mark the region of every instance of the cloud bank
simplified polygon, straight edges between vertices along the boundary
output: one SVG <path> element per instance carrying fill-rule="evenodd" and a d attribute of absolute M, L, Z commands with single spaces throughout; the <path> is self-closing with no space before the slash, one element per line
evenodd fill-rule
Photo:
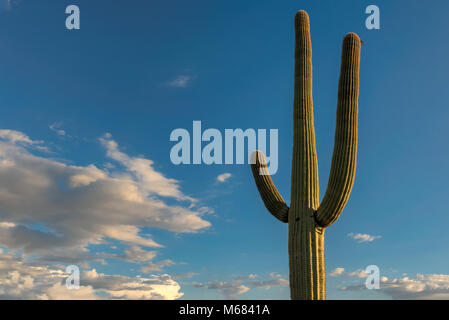
<path fill-rule="evenodd" d="M 414 299 L 440 299 L 445 300 L 449 299 L 449 275 L 445 274 L 419 274 L 412 278 L 406 277 L 391 279 L 391 280 L 386 277 L 382 277 L 379 291 L 394 299 L 405 300 Z M 355 291 L 366 290 L 365 284 L 361 285 L 354 285 L 341 288 L 344 291 Z"/>
<path fill-rule="evenodd" d="M 7 252 L 1 263 L 0 276 L 0 288 L 19 282 L 24 288 L 36 283 L 32 268 L 48 268 L 56 263 L 82 264 L 90 260 L 101 260 L 113 258 L 147 264 L 145 271 L 157 270 L 174 263 L 170 260 L 155 262 L 156 253 L 145 248 L 159 248 L 164 247 L 147 233 L 148 228 L 157 228 L 179 233 L 195 233 L 209 227 L 210 223 L 202 217 L 207 210 L 196 208 L 198 200 L 183 194 L 178 181 L 167 177 L 153 168 L 153 161 L 142 157 L 132 157 L 122 152 L 110 134 L 106 134 L 99 140 L 110 160 L 117 162 L 118 168 L 100 168 L 93 164 L 79 166 L 46 157 L 38 154 L 46 149 L 43 142 L 30 139 L 25 133 L 12 130 L 0 130 L 0 244 Z M 157 288 L 166 285 L 177 287 L 168 275 L 160 284 L 145 280 L 136 284 L 129 279 L 119 278 L 125 289 L 112 291 L 108 289 L 111 297 L 124 297 L 161 298 L 146 287 Z M 92 253 L 89 246 L 109 243 L 115 241 L 128 247 L 123 254 Z M 22 272 L 18 268 L 17 253 L 22 253 L 21 259 L 35 263 Z M 64 289 L 56 281 L 53 288 L 46 294 L 48 298 L 53 298 Z M 150 292 L 142 295 L 130 292 L 130 285 Z M 99 278 L 119 281 L 114 276 L 98 275 Z M 92 290 L 87 286 L 83 288 L 84 294 L 98 289 L 92 284 Z M 0 292 L 0 296 L 15 293 L 10 290 Z M 178 297 L 173 288 L 169 297 Z M 169 205 L 165 199 L 170 199 Z"/>
<path fill-rule="evenodd" d="M 283 278 L 279 275 L 272 272 L 267 280 L 255 280 L 257 277 L 257 275 L 253 274 L 238 277 L 231 281 L 210 281 L 206 283 L 202 283 L 194 282 L 191 284 L 196 288 L 202 288 L 206 290 L 215 290 L 219 292 L 225 299 L 230 300 L 234 300 L 238 299 L 238 295 L 244 294 L 252 289 L 270 289 L 271 287 L 282 286 L 289 286 L 289 281 Z"/>

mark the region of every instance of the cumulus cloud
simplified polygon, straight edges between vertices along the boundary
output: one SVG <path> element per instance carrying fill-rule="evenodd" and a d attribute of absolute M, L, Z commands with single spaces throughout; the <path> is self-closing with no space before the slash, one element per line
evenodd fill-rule
<path fill-rule="evenodd" d="M 102 243 L 105 238 L 112 238 L 132 245 L 136 244 L 152 247 L 161 246 L 146 235 L 141 233 L 141 227 L 155 227 L 176 232 L 196 232 L 211 225 L 189 205 L 167 205 L 161 197 L 170 197 L 180 200 L 195 201 L 182 193 L 176 180 L 167 178 L 152 167 L 152 161 L 144 158 L 132 158 L 119 151 L 117 143 L 109 138 L 101 138 L 102 143 L 107 147 L 107 155 L 125 165 L 125 170 L 110 173 L 102 170 L 93 165 L 83 166 L 68 165 L 62 162 L 34 155 L 25 147 L 17 144 L 22 141 L 30 144 L 29 139 L 26 135 L 0 131 L 0 136 L 7 139 L 0 142 L 0 222 L 9 223 L 10 228 L 0 234 L 0 243 L 12 248 L 23 248 L 28 252 L 65 246 L 85 246 L 90 243 Z M 45 226 L 45 230 L 33 228 L 31 222 Z"/>
<path fill-rule="evenodd" d="M 220 182 L 224 182 L 229 179 L 232 175 L 229 173 L 224 173 L 217 176 L 217 181 Z"/>
<path fill-rule="evenodd" d="M 343 277 L 341 276 L 348 277 L 356 278 L 361 279 L 366 278 L 372 273 L 368 273 L 363 269 L 359 269 L 352 271 L 347 271 L 342 267 L 338 267 L 328 273 L 328 276 L 333 277 Z M 381 277 L 381 279 L 386 279 L 385 277 Z"/>
<path fill-rule="evenodd" d="M 269 289 L 276 286 L 289 286 L 289 281 L 276 274 L 271 273 L 268 280 L 253 280 L 258 276 L 253 274 L 245 276 L 240 276 L 231 281 L 212 281 L 205 283 L 192 282 L 192 286 L 198 288 L 202 288 L 208 290 L 217 290 L 225 299 L 232 300 L 238 299 L 237 296 L 247 292 L 253 289 Z"/>
<path fill-rule="evenodd" d="M 365 234 L 357 233 L 359 234 L 349 233 L 348 236 L 349 237 L 355 240 L 360 243 L 367 242 L 371 242 L 377 239 L 381 238 L 381 236 L 375 236 L 367 234 Z"/>
<path fill-rule="evenodd" d="M 289 285 L 289 281 L 280 277 L 274 279 L 262 281 L 258 280 L 251 281 L 246 284 L 248 284 L 250 288 L 261 288 L 268 289 L 274 286 L 287 286 Z"/>
<path fill-rule="evenodd" d="M 223 282 L 219 281 L 209 282 L 206 284 L 194 282 L 192 285 L 197 288 L 203 288 L 209 290 L 217 290 L 223 295 L 225 299 L 230 300 L 236 300 L 238 295 L 248 292 L 250 288 L 246 286 L 239 280 L 235 280 L 230 282 Z"/>
<path fill-rule="evenodd" d="M 82 274 L 83 283 L 94 288 L 98 291 L 103 291 L 111 297 L 117 299 L 146 299 L 167 300 L 171 300 L 179 298 L 183 295 L 180 291 L 180 285 L 167 274 L 159 275 L 153 275 L 147 278 L 142 277 L 132 278 L 126 276 L 116 275 L 106 275 L 101 273 L 97 273 L 95 269 L 86 272 Z"/>
<path fill-rule="evenodd" d="M 148 273 L 158 271 L 162 271 L 163 268 L 177 264 L 175 262 L 169 259 L 165 259 L 154 263 L 152 262 L 146 265 L 141 267 L 140 271 L 144 273 Z"/>
<path fill-rule="evenodd" d="M 153 260 L 157 254 L 157 252 L 155 251 L 149 251 L 145 250 L 138 246 L 133 246 L 125 250 L 125 254 L 123 256 L 124 259 L 131 262 L 135 262 L 138 261 L 143 262 Z"/>
<path fill-rule="evenodd" d="M 364 278 L 368 277 L 369 274 L 364 270 L 360 269 L 350 272 L 347 272 L 345 275 L 349 277 Z"/>
<path fill-rule="evenodd" d="M 5 129 L 1 129 L 0 132 L 0 137 L 1 139 L 9 141 L 13 143 L 22 142 L 26 144 L 30 144 L 43 143 L 42 141 L 35 141 L 31 140 L 28 136 L 21 132 L 13 130 Z"/>
<path fill-rule="evenodd" d="M 329 276 L 334 277 L 343 275 L 343 274 L 345 270 L 345 269 L 341 267 L 338 267 L 332 271 L 328 274 Z"/>
<path fill-rule="evenodd" d="M 195 202 L 196 200 L 183 194 L 180 190 L 178 180 L 166 178 L 163 174 L 156 171 L 153 167 L 154 161 L 140 157 L 131 157 L 120 151 L 117 143 L 112 138 L 111 134 L 108 133 L 99 139 L 107 151 L 107 156 L 124 166 L 127 170 L 133 174 L 135 179 L 138 183 L 140 188 L 145 194 L 147 196 L 152 194 L 165 197 L 171 197 L 180 200 L 185 200 Z"/>
<path fill-rule="evenodd" d="M 95 294 L 95 290 L 90 286 L 80 286 L 79 289 L 68 289 L 66 285 L 60 282 L 53 285 L 45 290 L 45 292 L 37 296 L 37 298 L 45 300 L 96 300 L 100 298 Z"/>
<path fill-rule="evenodd" d="M 393 299 L 449 299 L 449 275 L 445 274 L 418 274 L 413 278 L 406 277 L 390 279 L 382 276 L 379 291 L 389 296 Z M 341 288 L 341 290 L 348 291 L 355 291 L 366 290 L 365 284 L 359 284 Z"/>
<path fill-rule="evenodd" d="M 146 278 L 140 277 L 130 277 L 119 275 L 106 275 L 98 272 L 94 269 L 86 270 L 80 274 L 80 289 L 68 289 L 65 283 L 68 276 L 63 266 L 57 265 L 52 266 L 28 262 L 24 256 L 18 256 L 2 253 L 0 257 L 0 299 L 42 299 L 46 300 L 109 299 L 151 299 L 166 300 L 179 298 L 183 295 L 179 284 L 168 275 L 155 275 Z"/>
<path fill-rule="evenodd" d="M 176 274 L 172 276 L 174 280 L 175 279 L 177 280 L 179 279 L 190 278 L 194 277 L 198 275 L 198 273 L 194 272 L 188 272 L 186 273 L 180 274 Z"/>
<path fill-rule="evenodd" d="M 28 147 L 28 148 L 46 152 L 50 151 L 48 149 L 48 148 L 42 145 L 45 142 L 41 141 L 31 140 L 28 136 L 21 132 L 14 130 L 4 129 L 0 129 L 0 141 L 4 140 L 12 143 L 15 144 Z"/>
<path fill-rule="evenodd" d="M 183 193 L 177 180 L 168 178 L 154 169 L 154 161 L 141 157 L 133 157 L 122 152 L 109 133 L 99 140 L 106 150 L 106 156 L 118 164 L 118 168 L 102 169 L 92 164 L 83 166 L 69 165 L 65 162 L 37 155 L 33 152 L 39 147 L 45 148 L 42 141 L 31 140 L 25 133 L 12 130 L 0 130 L 0 246 L 16 252 L 22 252 L 37 263 L 44 265 L 51 262 L 75 264 L 95 260 L 102 261 L 106 258 L 116 258 L 139 263 L 151 263 L 157 265 L 159 270 L 168 265 L 168 261 L 154 262 L 155 252 L 142 247 L 161 248 L 161 244 L 152 239 L 151 235 L 145 232 L 143 228 L 157 228 L 179 233 L 195 233 L 211 225 L 201 217 L 205 212 L 204 205 L 201 210 L 197 209 L 198 200 L 188 196 Z M 88 246 L 108 243 L 112 239 L 128 247 L 123 254 L 92 253 Z M 51 299 L 62 288 L 53 283 L 53 287 L 47 295 Z M 110 293 L 113 297 L 131 296 L 136 294 L 126 291 Z M 10 281 L 18 278 L 16 273 L 4 277 Z M 9 260 L 9 271 L 15 271 L 13 260 Z M 90 289 L 85 287 L 83 292 L 87 295 Z M 156 296 L 142 293 L 142 297 Z M 170 199 L 170 205 L 165 200 Z"/>
<path fill-rule="evenodd" d="M 366 271 L 362 269 L 358 269 L 354 271 L 349 272 L 345 272 L 345 268 L 341 267 L 338 267 L 336 268 L 327 274 L 331 277 L 338 277 L 342 276 L 360 278 L 365 278 L 369 276 L 369 275 Z"/>

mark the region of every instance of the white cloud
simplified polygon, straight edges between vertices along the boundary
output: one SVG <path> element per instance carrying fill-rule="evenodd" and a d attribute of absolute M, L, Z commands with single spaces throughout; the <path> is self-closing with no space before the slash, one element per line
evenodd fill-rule
<path fill-rule="evenodd" d="M 279 286 L 289 286 L 289 281 L 274 273 L 270 273 L 269 280 L 252 280 L 258 276 L 251 274 L 247 276 L 242 276 L 238 277 L 231 281 L 212 281 L 205 283 L 192 282 L 192 286 L 198 288 L 202 288 L 208 290 L 216 290 L 222 294 L 226 300 L 227 299 L 234 300 L 238 298 L 237 296 L 247 292 L 253 289 L 264 289 L 268 290 L 272 287 Z"/>
<path fill-rule="evenodd" d="M 403 277 L 389 280 L 387 277 L 382 277 L 379 291 L 389 296 L 394 299 L 449 299 L 449 274 L 418 274 L 415 278 Z M 360 284 L 358 285 L 347 286 L 341 289 L 343 290 L 348 291 L 355 291 L 366 290 L 365 284 Z"/>
<path fill-rule="evenodd" d="M 364 278 L 368 277 L 369 274 L 364 270 L 360 269 L 354 271 L 346 273 L 345 275 L 349 277 Z"/>
<path fill-rule="evenodd" d="M 0 223 L 15 224 L 0 234 L 0 243 L 11 248 L 23 248 L 28 251 L 61 247 L 74 247 L 103 242 L 105 238 L 112 238 L 131 244 L 155 247 L 161 246 L 140 232 L 142 227 L 155 227 L 176 232 L 194 232 L 210 226 L 193 207 L 177 205 L 168 205 L 159 197 L 170 197 L 177 200 L 196 201 L 182 193 L 176 180 L 167 178 L 152 168 L 152 161 L 144 158 L 132 158 L 119 151 L 117 143 L 110 139 L 102 138 L 102 143 L 107 146 L 108 156 L 124 164 L 125 170 L 108 173 L 92 165 L 80 166 L 68 165 L 62 162 L 37 156 L 30 153 L 25 146 L 18 145 L 19 140 L 29 143 L 26 135 L 15 132 L 0 131 L 0 136 L 9 140 L 0 142 Z M 48 230 L 43 231 L 32 227 L 29 221 L 40 224 Z"/>
<path fill-rule="evenodd" d="M 253 279 L 257 278 L 257 275 L 255 274 L 248 274 L 250 275 L 240 276 L 235 279 L 238 280 L 244 280 Z"/>
<path fill-rule="evenodd" d="M 329 276 L 334 277 L 343 275 L 343 274 L 345 270 L 345 269 L 341 267 L 338 267 L 332 271 L 328 274 Z"/>
<path fill-rule="evenodd" d="M 125 252 L 124 259 L 128 261 L 143 261 L 141 262 L 149 261 L 153 260 L 157 254 L 157 252 L 155 251 L 150 251 L 144 250 L 138 246 L 132 246 L 132 247 L 125 250 Z"/>
<path fill-rule="evenodd" d="M 224 173 L 217 176 L 217 181 L 222 182 L 224 182 L 229 179 L 232 175 L 229 173 Z"/>
<path fill-rule="evenodd" d="M 24 146 L 28 148 L 46 152 L 49 152 L 48 148 L 42 145 L 45 142 L 41 141 L 31 140 L 27 135 L 19 131 L 6 129 L 0 129 L 0 143 L 4 142 L 19 146 Z M 6 149 L 6 145 L 4 145 L 5 150 Z"/>
<path fill-rule="evenodd" d="M 237 295 L 239 295 L 247 292 L 251 289 L 246 286 L 239 280 L 228 282 L 223 282 L 219 281 L 209 282 L 207 284 L 197 283 L 192 283 L 193 286 L 197 288 L 203 288 L 209 290 L 217 290 L 223 295 L 225 299 L 229 300 L 233 300 L 237 299 Z"/>
<path fill-rule="evenodd" d="M 31 147 L 35 149 L 43 151 L 47 151 L 48 149 L 41 145 L 45 142 L 41 141 L 38 141 L 30 139 L 27 135 L 21 132 L 14 130 L 4 129 L 0 129 L 0 141 L 3 140 L 11 143 L 29 147 Z"/>
<path fill-rule="evenodd" d="M 145 299 L 168 300 L 178 299 L 184 294 L 180 292 L 180 285 L 167 274 L 160 275 L 156 275 L 146 278 L 142 277 L 132 278 L 124 276 L 114 275 L 112 276 L 99 273 L 95 272 L 85 273 L 83 275 L 83 283 L 91 286 L 97 290 L 105 292 L 111 297 L 117 299 Z"/>
<path fill-rule="evenodd" d="M 136 244 L 149 247 L 163 247 L 151 239 L 147 237 L 143 237 L 139 235 L 139 228 L 135 226 L 127 225 L 120 225 L 118 226 L 105 226 L 101 227 L 101 231 L 102 231 L 105 237 L 116 239 L 130 244 Z"/>
<path fill-rule="evenodd" d="M 162 260 L 154 263 L 152 262 L 145 266 L 140 267 L 140 271 L 144 273 L 148 273 L 158 271 L 162 271 L 163 268 L 176 264 L 175 262 L 169 259 L 165 259 L 167 260 Z"/>
<path fill-rule="evenodd" d="M 287 286 L 289 285 L 289 281 L 280 277 L 270 280 L 262 281 L 256 280 L 248 282 L 247 285 L 251 288 L 261 288 L 268 289 L 274 286 Z"/>
<path fill-rule="evenodd" d="M 167 83 L 168 86 L 180 88 L 186 88 L 189 84 L 194 78 L 190 76 L 186 75 L 181 75 L 177 76 L 168 82 Z"/>
<path fill-rule="evenodd" d="M 22 256 L 17 257 L 11 254 L 0 254 L 0 299 L 53 299 L 57 300 L 92 299 L 175 299 L 180 298 L 183 294 L 180 290 L 180 285 L 168 275 L 154 275 L 150 277 L 130 277 L 119 275 L 106 275 L 98 272 L 94 269 L 86 270 L 80 274 L 80 289 L 67 289 L 65 282 L 69 274 L 65 273 L 65 267 L 58 265 L 51 266 L 44 264 L 30 263 Z"/>
<path fill-rule="evenodd" d="M 79 289 L 67 289 L 66 285 L 58 282 L 53 285 L 46 290 L 43 294 L 39 296 L 40 299 L 57 300 L 96 300 L 100 298 L 95 294 L 94 289 L 90 286 L 80 286 Z"/>
<path fill-rule="evenodd" d="M 167 178 L 162 174 L 156 171 L 153 167 L 154 161 L 140 157 L 131 157 L 120 151 L 116 142 L 112 140 L 110 134 L 106 134 L 99 140 L 107 150 L 107 156 L 123 165 L 127 170 L 129 172 L 133 173 L 135 179 L 139 184 L 140 189 L 145 192 L 146 197 L 147 196 L 155 194 L 155 195 L 174 198 L 178 200 L 185 200 L 195 202 L 196 200 L 183 194 L 179 189 L 179 185 L 177 180 Z"/>
<path fill-rule="evenodd" d="M 329 276 L 334 277 L 338 277 L 342 276 L 360 278 L 364 278 L 368 277 L 369 274 L 365 272 L 366 271 L 362 269 L 358 269 L 354 271 L 349 272 L 345 272 L 345 268 L 341 267 L 337 267 L 329 273 L 328 274 Z"/>
<path fill-rule="evenodd" d="M 10 252 L 23 252 L 24 256 L 45 268 L 55 262 L 88 266 L 88 260 L 96 260 L 102 262 L 108 258 L 123 259 L 137 264 L 146 263 L 154 264 L 160 270 L 169 264 L 168 260 L 153 262 L 156 252 L 143 249 L 143 247 L 162 248 L 143 228 L 157 228 L 179 233 L 193 233 L 209 227 L 210 223 L 201 217 L 208 210 L 196 208 L 199 201 L 184 194 L 180 189 L 178 181 L 167 177 L 154 169 L 152 161 L 141 157 L 132 157 L 120 151 L 117 143 L 108 134 L 102 137 L 101 142 L 106 148 L 107 156 L 119 164 L 117 169 L 103 170 L 92 164 L 84 166 L 69 165 L 64 161 L 44 157 L 33 154 L 37 144 L 42 147 L 43 141 L 33 141 L 23 133 L 11 130 L 0 130 L 0 245 Z M 162 298 L 166 296 L 175 297 L 179 285 L 168 280 L 160 284 L 162 290 L 168 290 L 166 295 L 159 293 L 154 293 L 140 282 L 137 287 L 142 288 L 141 292 L 120 289 L 109 294 L 116 298 L 125 297 Z M 89 245 L 106 243 L 112 239 L 119 242 L 129 248 L 122 254 L 90 253 Z M 8 272 L 20 271 L 13 255 L 11 259 L 0 261 L 0 266 L 5 265 L 4 275 L 0 275 L 0 281 L 12 281 L 17 278 L 17 274 Z M 51 288 L 40 282 L 38 287 L 48 287 L 47 298 L 54 298 L 62 288 L 53 282 Z M 88 295 L 91 289 L 87 287 L 83 289 L 83 295 Z M 23 285 L 29 281 L 24 277 Z M 166 203 L 166 199 L 170 199 L 170 204 Z M 12 295 L 15 291 L 7 291 Z M 94 291 L 98 287 L 92 286 Z"/>
<path fill-rule="evenodd" d="M 172 278 L 178 280 L 176 279 L 190 278 L 194 277 L 198 275 L 198 273 L 194 272 L 188 272 L 186 273 L 180 274 L 176 274 L 171 277 L 174 277 Z"/>
<path fill-rule="evenodd" d="M 375 236 L 367 234 L 365 234 L 357 233 L 359 234 L 349 233 L 348 236 L 349 237 L 359 242 L 360 243 L 367 242 L 371 242 L 377 239 L 381 238 L 381 236 Z"/>

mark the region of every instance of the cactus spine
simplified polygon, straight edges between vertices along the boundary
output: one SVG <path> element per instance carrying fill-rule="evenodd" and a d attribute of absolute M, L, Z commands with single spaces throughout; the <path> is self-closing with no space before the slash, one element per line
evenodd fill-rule
<path fill-rule="evenodd" d="M 338 219 L 349 197 L 354 182 L 356 165 L 360 51 L 361 41 L 356 34 L 350 33 L 345 36 L 343 42 L 340 77 L 339 81 L 335 141 L 330 174 L 327 189 L 320 205 L 319 202 L 319 185 L 313 114 L 312 85 L 312 50 L 308 14 L 304 11 L 299 11 L 295 17 L 295 67 L 294 90 L 294 125 L 291 185 L 291 203 L 289 208 L 275 187 L 267 171 L 266 159 L 260 151 L 255 152 L 251 167 L 257 187 L 266 207 L 272 215 L 289 226 L 288 248 L 289 254 L 291 299 L 325 299 L 324 230 Z"/>

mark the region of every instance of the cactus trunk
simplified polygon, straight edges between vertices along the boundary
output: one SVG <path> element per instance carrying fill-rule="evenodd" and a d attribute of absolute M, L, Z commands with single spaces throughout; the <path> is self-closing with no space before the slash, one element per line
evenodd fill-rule
<path fill-rule="evenodd" d="M 324 299 L 324 248 L 323 244 L 324 238 L 322 231 L 318 232 L 314 218 L 314 213 L 319 204 L 318 175 L 317 155 L 316 154 L 313 112 L 312 83 L 312 49 L 308 19 L 306 12 L 299 12 L 295 18 L 295 62 L 293 123 L 294 127 L 292 164 L 291 203 L 289 214 L 289 249 L 290 271 L 291 295 L 292 299 Z"/>
<path fill-rule="evenodd" d="M 291 298 L 295 300 L 320 300 L 325 299 L 325 274 L 324 251 L 324 229 L 316 226 L 314 219 L 309 217 L 315 212 L 311 209 L 306 209 L 299 212 L 303 218 L 294 223 L 289 223 L 289 257 Z"/>
<path fill-rule="evenodd" d="M 295 51 L 294 104 L 293 119 L 294 125 L 291 188 L 291 204 L 289 208 L 275 187 L 267 171 L 265 156 L 256 150 L 252 162 L 252 171 L 260 194 L 268 210 L 279 220 L 289 224 L 289 259 L 291 299 L 325 299 L 324 230 L 337 220 L 347 202 L 353 186 L 355 175 L 357 144 L 357 127 L 359 80 L 360 40 L 354 33 L 347 34 L 343 41 L 342 60 L 338 92 L 337 119 L 333 157 L 327 190 L 320 205 L 319 202 L 319 185 L 313 114 L 312 83 L 312 48 L 310 34 L 309 18 L 306 12 L 300 10 L 295 17 Z"/>

